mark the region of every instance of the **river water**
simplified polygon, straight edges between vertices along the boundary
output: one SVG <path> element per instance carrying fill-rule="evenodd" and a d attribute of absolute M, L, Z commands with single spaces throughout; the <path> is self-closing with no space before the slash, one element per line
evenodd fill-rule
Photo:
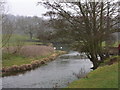
<path fill-rule="evenodd" d="M 29 71 L 23 74 L 21 74 L 14 76 L 3 77 L 2 80 L 2 87 L 5 88 L 51 88 L 55 87 L 60 88 L 66 87 L 68 84 L 69 83 L 73 81 L 79 79 L 72 73 L 79 73 L 79 71 L 84 69 L 85 72 L 89 72 L 91 71 L 90 68 L 92 67 L 92 63 L 88 60 L 90 59 L 82 59 L 78 58 L 79 54 L 78 52 L 68 52 L 70 53 L 66 54 L 60 56 L 55 60 L 51 62 L 47 63 L 47 65 L 42 66 L 34 70 Z"/>

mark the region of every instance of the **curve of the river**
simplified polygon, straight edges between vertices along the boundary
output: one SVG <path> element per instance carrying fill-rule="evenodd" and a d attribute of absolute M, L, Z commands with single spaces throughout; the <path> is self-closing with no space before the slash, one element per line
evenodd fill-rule
<path fill-rule="evenodd" d="M 70 52 L 67 54 L 63 54 L 65 55 L 60 56 L 55 60 L 51 62 L 47 63 L 47 65 L 42 66 L 34 70 L 32 70 L 28 72 L 24 73 L 26 74 L 21 74 L 16 76 L 12 76 L 4 77 L 2 79 L 2 84 L 3 88 L 51 88 L 55 87 L 60 88 L 66 87 L 68 84 L 69 83 L 75 80 L 77 80 L 77 77 L 72 73 L 80 73 L 78 72 L 82 69 L 81 68 L 85 70 L 86 72 L 90 72 L 90 67 L 91 69 L 92 63 L 87 59 L 82 59 L 78 58 L 78 57 L 79 53 L 77 52 Z M 76 56 L 77 58 L 75 58 Z M 68 58 L 65 58 L 66 57 Z"/>

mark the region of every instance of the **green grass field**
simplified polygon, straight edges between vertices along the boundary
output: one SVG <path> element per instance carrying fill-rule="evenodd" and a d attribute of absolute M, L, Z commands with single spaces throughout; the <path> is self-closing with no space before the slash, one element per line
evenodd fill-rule
<path fill-rule="evenodd" d="M 118 46 L 120 42 L 120 41 L 117 41 L 113 44 L 109 46 L 115 47 L 119 47 Z M 104 48 L 106 46 L 105 42 L 103 42 L 102 45 Z"/>
<path fill-rule="evenodd" d="M 25 40 L 29 40 L 29 36 L 25 35 L 13 34 L 12 35 L 9 40 L 9 43 L 6 44 L 7 47 L 8 45 L 11 46 L 16 46 L 18 44 L 29 45 L 42 44 L 41 42 L 28 42 Z M 39 40 L 37 39 L 33 37 L 33 40 Z M 3 40 L 4 40 L 4 39 L 3 38 Z"/>
<path fill-rule="evenodd" d="M 97 69 L 91 72 L 87 75 L 89 77 L 87 78 L 83 78 L 79 80 L 73 82 L 66 88 L 118 88 L 118 63 L 114 63 L 113 65 L 109 65 L 108 67 L 108 65 L 101 67 L 100 67 Z"/>
<path fill-rule="evenodd" d="M 16 34 L 12 34 L 11 38 L 10 36 L 9 44 L 10 46 L 14 46 L 19 42 L 21 41 L 24 45 L 31 45 L 38 44 L 42 44 L 42 42 L 24 42 L 22 41 L 29 40 L 29 36 L 27 35 L 22 35 Z M 118 42 L 116 42 L 112 45 L 110 46 L 117 47 L 118 47 L 118 45 L 120 42 L 120 41 Z M 105 46 L 105 42 L 103 42 L 102 44 L 103 48 Z M 37 38 L 33 37 L 33 40 L 39 40 Z M 1 34 L 0 37 L 1 39 Z M 1 42 L 0 44 L 1 46 Z"/>

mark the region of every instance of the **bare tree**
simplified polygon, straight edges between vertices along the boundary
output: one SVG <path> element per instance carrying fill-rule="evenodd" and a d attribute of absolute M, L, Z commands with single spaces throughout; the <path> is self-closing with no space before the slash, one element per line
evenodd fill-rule
<path fill-rule="evenodd" d="M 24 33 L 29 35 L 31 41 L 33 37 L 34 36 L 39 33 L 40 29 L 40 28 L 44 29 L 44 26 L 42 26 L 42 22 L 43 23 L 41 18 L 39 18 L 35 16 L 33 17 L 20 17 L 17 21 L 18 29 L 24 32 Z M 40 27 L 41 26 L 43 27 Z"/>
<path fill-rule="evenodd" d="M 2 47 L 3 47 L 7 44 L 8 44 L 11 37 L 13 33 L 14 27 L 13 28 L 14 24 L 7 16 L 8 15 L 4 15 L 4 17 L 2 21 Z"/>
<path fill-rule="evenodd" d="M 4 47 L 9 41 L 13 31 L 13 25 L 11 24 L 13 24 L 7 16 L 6 13 L 8 12 L 6 8 L 7 7 L 7 3 L 3 0 L 0 2 L 0 7 L 1 11 L 0 9 L 1 13 L 0 13 L 2 17 L 1 16 L 1 21 L 2 25 L 1 23 L 2 31 L 2 36 L 1 34 L 2 39 L 2 43 L 1 41 L 2 44 L 2 47 Z"/>
<path fill-rule="evenodd" d="M 118 23 L 115 19 L 115 18 L 117 15 L 117 7 L 118 3 L 112 1 L 110 2 L 91 2 L 88 0 L 85 2 L 80 2 L 62 3 L 53 2 L 55 3 L 45 2 L 43 2 L 43 5 L 48 8 L 53 10 L 56 14 L 57 13 L 56 15 L 60 16 L 66 20 L 69 24 L 69 27 L 71 27 L 70 31 L 72 36 L 74 36 L 71 38 L 75 40 L 74 45 L 77 51 L 82 52 L 80 51 L 84 51 L 90 60 L 91 61 L 93 62 L 93 68 L 91 69 L 95 69 L 99 66 L 100 62 L 98 59 L 98 54 L 101 58 L 101 62 L 104 58 L 104 54 L 103 50 L 102 43 L 111 33 L 116 32 L 116 29 L 112 28 Z M 71 10 L 66 9 L 66 7 L 70 9 Z M 57 19 L 58 17 L 57 18 L 55 17 L 54 19 Z M 67 25 L 66 27 L 68 27 Z"/>

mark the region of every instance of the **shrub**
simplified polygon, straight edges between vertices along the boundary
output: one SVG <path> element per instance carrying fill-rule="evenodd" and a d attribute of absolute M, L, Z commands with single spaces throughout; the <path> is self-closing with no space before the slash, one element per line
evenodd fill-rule
<path fill-rule="evenodd" d="M 73 73 L 73 75 L 75 75 L 78 79 L 82 78 L 87 77 L 87 75 L 86 77 L 87 73 L 84 68 L 80 68 L 82 69 L 77 73 Z"/>

